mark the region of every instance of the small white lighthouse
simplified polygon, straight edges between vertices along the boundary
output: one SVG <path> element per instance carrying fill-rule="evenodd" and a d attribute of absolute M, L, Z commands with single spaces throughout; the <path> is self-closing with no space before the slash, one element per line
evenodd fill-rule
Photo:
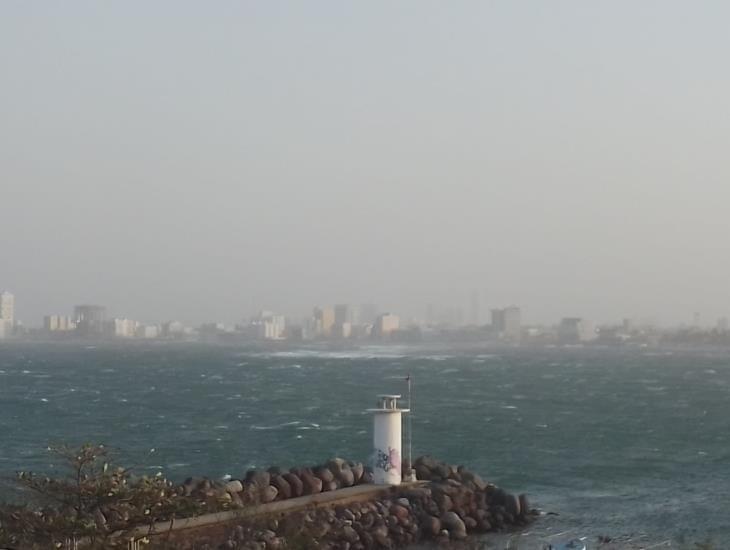
<path fill-rule="evenodd" d="M 402 478 L 402 413 L 409 413 L 410 409 L 399 409 L 397 401 L 401 395 L 378 395 L 378 407 L 367 411 L 373 413 L 374 420 L 373 437 L 374 446 L 373 469 L 373 480 L 375 484 L 400 485 Z"/>

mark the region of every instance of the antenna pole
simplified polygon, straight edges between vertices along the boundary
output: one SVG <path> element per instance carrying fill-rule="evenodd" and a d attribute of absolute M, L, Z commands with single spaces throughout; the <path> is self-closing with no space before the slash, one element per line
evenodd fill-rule
<path fill-rule="evenodd" d="M 408 480 L 412 481 L 413 464 L 412 459 L 412 387 L 412 381 L 411 376 L 409 373 L 407 378 L 408 386 L 408 406 L 409 412 L 407 416 L 408 438 L 408 459 L 409 465 Z"/>

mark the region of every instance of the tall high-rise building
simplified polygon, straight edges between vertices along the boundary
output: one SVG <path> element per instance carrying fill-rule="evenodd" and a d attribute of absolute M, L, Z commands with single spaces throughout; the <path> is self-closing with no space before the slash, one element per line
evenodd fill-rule
<path fill-rule="evenodd" d="M 361 307 L 358 305 L 351 305 L 349 312 L 349 318 L 348 320 L 351 326 L 358 326 L 362 324 L 361 315 Z"/>
<path fill-rule="evenodd" d="M 79 305 L 74 307 L 74 321 L 76 325 L 78 333 L 82 335 L 101 335 L 104 333 L 105 325 L 106 311 L 105 307 L 96 305 Z"/>
<path fill-rule="evenodd" d="M 5 291 L 0 294 L 0 319 L 4 321 L 14 322 L 14 306 L 15 304 L 14 295 L 9 292 Z"/>
<path fill-rule="evenodd" d="M 571 344 L 588 342 L 597 338 L 597 334 L 593 322 L 587 319 L 579 318 L 563 318 L 558 329 L 558 335 L 561 343 Z"/>
<path fill-rule="evenodd" d="M 498 334 L 500 338 L 511 340 L 519 340 L 521 335 L 521 312 L 519 307 L 513 306 L 500 309 L 493 309 L 491 313 L 492 321 L 492 325 L 494 329 Z"/>
<path fill-rule="evenodd" d="M 281 340 L 285 338 L 286 334 L 286 320 L 284 316 L 275 314 L 269 311 L 261 311 L 258 316 L 253 318 L 251 324 L 254 330 L 254 334 L 257 339 L 264 340 Z"/>
<path fill-rule="evenodd" d="M 139 323 L 133 320 L 125 318 L 122 319 L 116 318 L 110 322 L 110 331 L 112 335 L 117 338 L 134 338 L 139 325 Z"/>
<path fill-rule="evenodd" d="M 337 338 L 344 339 L 350 338 L 352 331 L 354 309 L 346 304 L 338 304 L 334 306 L 334 325 L 332 331 L 332 335 Z"/>
<path fill-rule="evenodd" d="M 13 333 L 14 325 L 14 308 L 15 304 L 14 297 L 10 292 L 5 291 L 0 294 L 0 339 L 8 337 Z"/>
<path fill-rule="evenodd" d="M 316 327 L 316 331 L 320 336 L 329 337 L 333 335 L 333 330 L 335 323 L 335 310 L 331 307 L 314 308 L 314 316 Z"/>
<path fill-rule="evenodd" d="M 351 318 L 350 307 L 346 304 L 338 304 L 334 306 L 334 323 L 339 326 L 345 323 L 351 322 Z"/>
<path fill-rule="evenodd" d="M 76 327 L 74 322 L 70 316 L 54 315 L 48 315 L 44 317 L 44 330 L 47 332 L 62 332 L 74 330 Z"/>
<path fill-rule="evenodd" d="M 378 316 L 373 328 L 373 335 L 379 338 L 388 338 L 395 332 L 399 330 L 400 320 L 398 316 L 391 313 L 385 313 Z"/>

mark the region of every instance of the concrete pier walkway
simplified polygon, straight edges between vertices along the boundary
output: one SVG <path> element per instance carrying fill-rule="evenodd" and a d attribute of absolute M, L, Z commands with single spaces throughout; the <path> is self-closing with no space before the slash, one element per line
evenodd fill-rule
<path fill-rule="evenodd" d="M 382 496 L 386 496 L 395 486 L 366 484 L 278 501 L 229 511 L 208 514 L 187 518 L 157 522 L 151 525 L 140 526 L 128 531 L 121 532 L 116 536 L 132 539 L 137 539 L 147 536 L 157 536 L 187 529 L 193 529 L 213 526 L 253 517 L 274 514 L 283 514 L 313 507 L 343 504 L 372 500 Z M 399 488 L 411 488 L 425 485 L 429 482 L 412 482 L 400 484 Z"/>

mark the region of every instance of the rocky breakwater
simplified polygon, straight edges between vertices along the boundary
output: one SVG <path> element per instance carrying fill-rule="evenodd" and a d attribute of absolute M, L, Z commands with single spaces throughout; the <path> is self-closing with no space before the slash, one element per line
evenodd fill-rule
<path fill-rule="evenodd" d="M 372 483 L 372 471 L 359 462 L 350 462 L 336 458 L 324 464 L 307 467 L 284 470 L 278 467 L 272 467 L 267 470 L 249 470 L 242 478 L 225 481 L 217 481 L 206 478 L 188 478 L 178 489 L 179 495 L 205 505 L 211 511 L 215 511 L 240 508 L 326 492 L 363 484 Z"/>
<path fill-rule="evenodd" d="M 408 484 L 391 488 L 386 495 L 369 501 L 306 509 L 265 520 L 257 525 L 238 525 L 229 532 L 228 539 L 218 549 L 275 550 L 286 547 L 318 548 L 324 550 L 362 550 L 399 548 L 418 542 L 429 541 L 446 544 L 452 541 L 462 541 L 470 535 L 519 528 L 528 524 L 536 515 L 525 495 L 513 495 L 484 480 L 478 475 L 463 468 L 443 463 L 428 457 L 421 457 L 414 464 L 418 479 L 428 483 Z"/>

